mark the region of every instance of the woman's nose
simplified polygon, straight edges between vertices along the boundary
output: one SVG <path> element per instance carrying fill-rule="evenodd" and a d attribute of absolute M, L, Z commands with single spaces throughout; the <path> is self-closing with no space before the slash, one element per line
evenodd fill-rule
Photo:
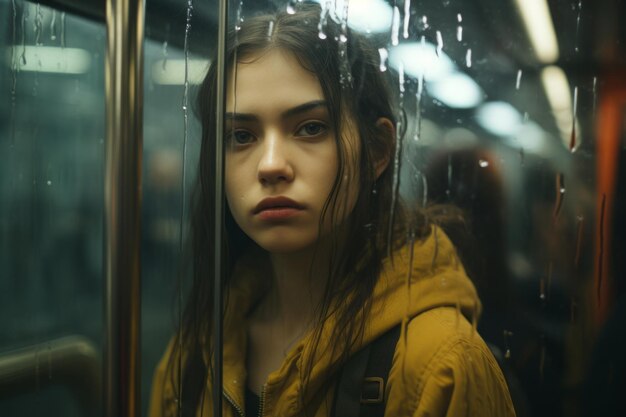
<path fill-rule="evenodd" d="M 276 135 L 268 135 L 263 142 L 262 153 L 258 166 L 258 179 L 264 184 L 274 184 L 282 181 L 289 182 L 293 179 L 294 171 L 288 156 L 288 150 L 283 138 Z"/>

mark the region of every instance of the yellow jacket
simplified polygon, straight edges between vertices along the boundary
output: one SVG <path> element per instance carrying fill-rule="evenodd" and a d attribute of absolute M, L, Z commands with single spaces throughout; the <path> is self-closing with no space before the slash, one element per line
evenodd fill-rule
<path fill-rule="evenodd" d="M 406 324 L 397 345 L 386 387 L 386 417 L 441 417 L 445 416 L 506 417 L 515 415 L 508 389 L 500 368 L 486 345 L 475 329 L 481 306 L 475 289 L 465 272 L 450 241 L 440 229 L 435 229 L 425 241 L 415 243 L 411 260 L 408 246 L 396 252 L 392 258 L 385 261 L 383 272 L 373 294 L 373 309 L 366 327 L 363 344 L 367 344 L 401 322 Z M 300 368 L 313 351 L 306 335 L 288 354 L 281 367 L 270 375 L 264 388 L 261 401 L 264 416 L 279 417 L 304 416 L 304 408 L 308 416 L 329 417 L 335 386 L 327 384 L 328 372 L 337 365 L 323 345 L 331 341 L 323 337 L 314 362 L 304 403 L 300 399 Z M 224 325 L 224 358 L 223 417 L 244 417 L 246 318 L 248 310 L 259 296 L 258 279 L 252 279 L 259 271 L 250 265 L 241 265 L 235 273 Z M 176 403 L 170 375 L 166 375 L 169 348 L 154 375 L 149 417 L 176 416 Z M 209 417 L 213 414 L 210 402 L 211 382 L 207 381 L 202 413 L 202 417 Z M 332 326 L 332 318 L 323 334 L 328 335 Z"/>

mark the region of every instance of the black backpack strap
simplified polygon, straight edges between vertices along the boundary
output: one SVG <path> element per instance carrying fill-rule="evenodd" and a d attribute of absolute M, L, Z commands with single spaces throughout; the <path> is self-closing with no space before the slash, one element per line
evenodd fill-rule
<path fill-rule="evenodd" d="M 397 325 L 379 337 L 354 355 L 342 368 L 336 390 L 334 404 L 331 416 L 336 417 L 383 417 L 386 402 L 385 393 L 385 386 L 392 363 L 396 345 L 400 335 L 401 326 Z"/>

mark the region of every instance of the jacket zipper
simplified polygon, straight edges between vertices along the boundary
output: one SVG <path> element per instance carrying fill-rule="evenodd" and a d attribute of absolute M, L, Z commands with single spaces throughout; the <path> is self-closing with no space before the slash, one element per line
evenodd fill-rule
<path fill-rule="evenodd" d="M 243 411 L 240 406 L 236 404 L 236 402 L 228 395 L 226 391 L 223 390 L 223 394 L 224 396 L 227 400 L 235 409 L 237 413 L 240 417 L 245 417 L 245 415 Z"/>
<path fill-rule="evenodd" d="M 259 409 L 258 417 L 262 417 L 263 415 L 264 407 L 265 395 L 266 385 L 263 385 L 260 398 Z"/>

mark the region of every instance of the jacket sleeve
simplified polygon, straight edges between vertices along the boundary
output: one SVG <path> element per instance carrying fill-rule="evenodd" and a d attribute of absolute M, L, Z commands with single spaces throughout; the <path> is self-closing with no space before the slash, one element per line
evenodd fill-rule
<path fill-rule="evenodd" d="M 494 357 L 477 334 L 475 342 L 468 338 L 463 338 L 458 340 L 438 353 L 429 364 L 427 368 L 413 408 L 413 417 L 455 417 L 466 416 L 495 417 L 514 417 L 515 413 L 505 379 Z"/>

